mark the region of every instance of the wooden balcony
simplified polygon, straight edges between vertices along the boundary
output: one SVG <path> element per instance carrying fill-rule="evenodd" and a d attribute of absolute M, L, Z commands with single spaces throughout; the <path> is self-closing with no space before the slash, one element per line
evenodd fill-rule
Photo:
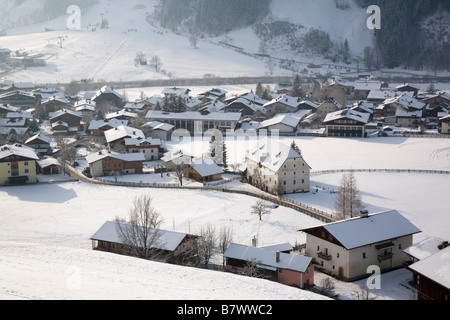
<path fill-rule="evenodd" d="M 388 253 L 377 255 L 377 258 L 379 262 L 386 260 L 392 259 L 393 255 L 393 254 L 394 253 L 390 252 Z"/>
<path fill-rule="evenodd" d="M 319 258 L 329 261 L 332 259 L 332 256 L 321 252 L 319 252 L 317 253 Z"/>

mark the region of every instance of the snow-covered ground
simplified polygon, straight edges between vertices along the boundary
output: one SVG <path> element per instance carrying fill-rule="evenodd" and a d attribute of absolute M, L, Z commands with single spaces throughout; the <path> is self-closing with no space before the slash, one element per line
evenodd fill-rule
<path fill-rule="evenodd" d="M 79 182 L 0 188 L 0 299 L 118 299 L 223 300 L 233 299 L 244 300 L 294 300 L 325 299 L 324 297 L 264 280 L 259 280 L 218 272 L 179 267 L 92 251 L 90 238 L 105 222 L 118 216 L 125 217 L 135 197 L 144 194 L 151 194 L 155 207 L 164 217 L 163 229 L 194 233 L 210 222 L 218 230 L 225 225 L 232 228 L 235 242 L 250 245 L 252 237 L 256 236 L 261 246 L 285 242 L 304 243 L 306 237 L 298 229 L 319 224 L 317 220 L 287 208 L 279 207 L 261 221 L 249 212 L 256 199 L 247 196 L 217 192 L 130 188 L 92 185 Z M 296 138 L 313 170 L 352 168 L 357 164 L 368 169 L 381 167 L 450 170 L 450 148 L 448 139 L 402 138 L 350 139 Z M 397 210 L 423 231 L 413 239 L 416 243 L 428 235 L 450 239 L 450 218 L 446 209 L 446 191 L 450 186 L 448 175 L 395 173 L 357 173 L 356 177 L 365 203 L 371 213 L 393 209 Z M 296 200 L 332 212 L 334 196 L 330 191 L 339 186 L 340 174 L 325 174 L 311 176 L 312 193 L 292 195 Z M 379 299 L 407 300 L 415 298 L 414 291 L 407 282 L 412 278 L 409 271 L 402 269 L 382 275 L 381 289 L 371 293 Z M 365 286 L 365 279 L 350 284 L 335 281 L 336 291 L 342 299 L 353 299 L 356 291 Z M 140 181 L 147 177 L 153 181 L 168 180 L 157 175 L 139 176 Z M 326 275 L 315 273 L 315 281 L 318 285 Z M 221 263 L 221 256 L 215 256 L 214 262 Z M 348 156 L 356 146 L 359 152 Z"/>

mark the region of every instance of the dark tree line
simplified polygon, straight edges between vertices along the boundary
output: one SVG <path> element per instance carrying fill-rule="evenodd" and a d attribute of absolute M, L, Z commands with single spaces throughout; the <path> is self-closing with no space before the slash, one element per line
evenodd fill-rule
<path fill-rule="evenodd" d="M 200 34 L 217 35 L 225 33 L 238 28 L 254 24 L 269 13 L 271 0 L 165 0 L 161 2 L 161 26 L 168 29 L 176 30 L 183 25 L 187 27 L 192 34 Z"/>
<path fill-rule="evenodd" d="M 450 1 L 446 0 L 354 0 L 362 7 L 367 7 L 371 5 L 378 5 L 381 10 L 381 29 L 375 31 L 376 42 L 374 48 L 377 52 L 382 65 L 389 68 L 393 68 L 403 66 L 416 69 L 430 68 L 434 70 L 450 70 L 450 58 L 448 54 L 450 48 L 450 44 L 444 34 L 448 31 L 444 28 L 441 29 L 442 34 L 438 34 L 434 35 L 424 30 L 423 22 L 426 17 L 437 14 L 437 18 L 432 22 L 436 24 L 444 23 L 439 18 L 440 14 L 447 12 L 446 15 L 450 12 Z"/>

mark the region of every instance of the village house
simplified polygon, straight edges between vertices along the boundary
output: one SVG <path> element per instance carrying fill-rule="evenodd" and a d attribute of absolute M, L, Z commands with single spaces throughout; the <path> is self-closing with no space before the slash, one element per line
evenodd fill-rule
<path fill-rule="evenodd" d="M 302 101 L 300 98 L 288 96 L 289 95 L 282 95 L 278 97 L 263 105 L 263 108 L 266 110 L 269 117 L 277 114 L 284 113 L 293 113 L 298 112 L 299 106 Z"/>
<path fill-rule="evenodd" d="M 420 101 L 405 94 L 387 99 L 381 104 L 376 107 L 374 114 L 374 118 L 380 120 L 384 118 L 391 117 L 395 116 L 397 109 L 401 109 L 406 110 L 410 112 L 414 112 L 423 110 L 427 104 Z"/>
<path fill-rule="evenodd" d="M 162 148 L 162 144 L 161 140 L 157 139 L 145 138 L 126 138 L 124 141 L 126 153 L 140 153 L 144 154 L 146 160 L 149 161 L 159 160 Z"/>
<path fill-rule="evenodd" d="M 169 262 L 181 256 L 192 248 L 198 236 L 182 233 L 164 230 L 151 229 L 149 230 L 150 234 L 153 232 L 157 232 L 155 243 L 152 243 L 152 249 L 158 250 L 161 255 L 157 259 L 162 259 Z M 91 238 L 93 250 L 103 251 L 118 254 L 125 254 L 127 245 L 125 244 L 118 231 L 117 222 L 106 222 Z"/>
<path fill-rule="evenodd" d="M 103 105 L 108 106 L 113 109 L 115 108 L 120 109 L 124 106 L 125 102 L 124 104 L 123 96 L 116 91 L 112 88 L 108 86 L 104 86 L 93 94 L 92 96 L 87 98 L 89 99 L 96 103 L 96 106 L 99 107 Z"/>
<path fill-rule="evenodd" d="M 108 151 L 103 150 L 89 155 L 86 158 L 87 162 L 89 165 L 90 173 L 92 177 L 110 176 L 112 173 L 117 172 L 121 174 L 143 174 L 143 162 L 146 161 L 144 154 L 140 153 L 132 153 L 122 154 L 114 152 Z"/>
<path fill-rule="evenodd" d="M 246 156 L 246 177 L 250 184 L 266 192 L 277 195 L 283 194 L 302 193 L 310 192 L 310 167 L 301 154 L 290 146 L 278 141 L 266 140 L 259 142 L 257 146 L 248 152 Z"/>
<path fill-rule="evenodd" d="M 395 88 L 396 91 L 401 92 L 410 92 L 412 97 L 416 97 L 418 95 L 420 88 L 412 85 L 408 83 L 402 85 L 400 85 Z"/>
<path fill-rule="evenodd" d="M 96 103 L 90 100 L 82 99 L 84 100 L 82 100 L 75 102 L 74 106 L 74 110 L 77 112 L 81 112 L 81 113 L 83 117 L 88 116 L 93 116 L 96 110 Z"/>
<path fill-rule="evenodd" d="M 6 48 L 0 48 L 0 62 L 9 63 L 11 55 L 11 50 Z"/>
<path fill-rule="evenodd" d="M 381 273 L 402 267 L 404 261 L 408 259 L 408 255 L 403 250 L 413 244 L 413 235 L 422 232 L 396 210 L 371 214 L 364 212 L 359 217 L 298 230 L 306 234 L 306 255 L 314 258 L 315 262 L 323 271 L 334 274 L 340 279 L 346 281 L 352 281 L 370 276 L 367 272 L 369 266 L 379 266 Z"/>
<path fill-rule="evenodd" d="M 360 112 L 350 109 L 346 109 L 330 113 L 326 117 L 323 122 L 326 126 L 326 132 L 327 136 L 332 137 L 357 137 L 362 138 L 366 137 L 365 127 L 368 122 L 370 117 L 370 113 L 364 113 Z"/>
<path fill-rule="evenodd" d="M 417 300 L 450 300 L 450 282 L 447 276 L 450 271 L 450 247 L 448 241 L 435 238 L 426 238 L 426 239 L 404 250 L 409 255 L 413 257 L 413 261 L 409 261 L 405 267 L 412 272 L 414 282 L 417 287 Z"/>
<path fill-rule="evenodd" d="M 115 112 L 106 114 L 104 118 L 107 121 L 114 119 L 119 120 L 128 120 L 130 121 L 138 118 L 140 116 L 136 113 L 127 111 L 126 109 L 122 109 L 122 110 Z"/>
<path fill-rule="evenodd" d="M 52 138 L 49 137 L 42 133 L 39 133 L 29 138 L 25 143 L 25 145 L 31 148 L 33 148 L 38 155 L 48 155 L 51 151 L 51 146 Z"/>
<path fill-rule="evenodd" d="M 214 88 L 210 90 L 205 92 L 198 95 L 198 100 L 199 98 L 202 102 L 221 101 L 222 101 L 226 99 L 226 94 L 229 93 L 225 90 L 217 88 Z"/>
<path fill-rule="evenodd" d="M 65 109 L 63 109 L 56 112 L 50 114 L 50 122 L 52 126 L 53 133 L 60 133 L 64 134 L 71 133 L 78 133 L 81 129 L 81 125 L 82 115 L 81 113 Z"/>
<path fill-rule="evenodd" d="M 244 98 L 239 98 L 220 108 L 220 111 L 227 112 L 239 113 L 243 116 L 252 116 L 256 113 L 258 112 L 263 114 L 267 113 L 263 106 L 250 100 L 248 100 Z"/>
<path fill-rule="evenodd" d="M 368 96 L 371 90 L 381 90 L 382 88 L 382 82 L 377 80 L 370 79 L 366 79 L 364 80 L 359 80 L 355 81 L 352 94 L 352 99 L 357 100 L 363 100 L 367 99 Z"/>
<path fill-rule="evenodd" d="M 326 101 L 321 103 L 320 103 L 316 110 L 315 114 L 317 114 L 317 121 L 323 121 L 328 114 L 334 112 L 338 111 L 342 109 L 342 107 L 338 102 L 331 98 Z"/>
<path fill-rule="evenodd" d="M 141 128 L 146 135 L 151 138 L 155 139 L 159 139 L 163 141 L 170 141 L 172 137 L 172 135 L 174 131 L 174 126 L 166 123 L 164 123 L 157 121 L 151 121 L 141 126 Z"/>
<path fill-rule="evenodd" d="M 302 110 L 295 113 L 289 114 L 278 114 L 272 118 L 271 118 L 260 123 L 258 130 L 267 130 L 267 132 L 274 132 L 276 129 L 280 135 L 294 134 L 298 131 L 299 124 L 311 111 Z"/>
<path fill-rule="evenodd" d="M 103 143 L 106 141 L 105 134 L 106 131 L 122 126 L 128 126 L 129 121 L 127 120 L 119 120 L 113 119 L 109 121 L 101 120 L 92 120 L 89 125 L 88 130 L 90 131 L 91 135 L 93 141 L 97 143 Z"/>
<path fill-rule="evenodd" d="M 449 106 L 450 106 L 450 94 L 444 91 L 442 92 L 438 92 L 435 94 L 433 94 L 422 99 L 422 102 L 428 104 L 436 104 L 443 103 Z"/>
<path fill-rule="evenodd" d="M 450 134 L 450 114 L 439 119 L 439 132 L 442 134 Z"/>
<path fill-rule="evenodd" d="M 395 116 L 395 124 L 399 127 L 410 128 L 417 127 L 421 124 L 422 120 L 423 111 L 421 110 L 406 110 L 402 108 L 398 108 L 396 111 Z"/>
<path fill-rule="evenodd" d="M 0 104 L 9 104 L 22 109 L 27 109 L 35 107 L 37 102 L 35 97 L 32 93 L 24 91 L 16 90 L 14 91 L 8 92 L 0 95 Z"/>
<path fill-rule="evenodd" d="M 186 178 L 194 180 L 202 183 L 211 182 L 215 181 L 222 180 L 224 171 L 216 164 L 212 161 L 198 160 L 200 161 L 193 161 L 185 165 L 183 175 Z"/>
<path fill-rule="evenodd" d="M 256 274 L 283 284 L 300 288 L 306 289 L 314 285 L 314 267 L 312 262 L 312 258 L 301 255 L 284 253 L 279 251 L 273 251 L 268 248 L 257 248 L 253 246 L 248 246 L 232 243 L 226 250 L 224 254 L 225 261 L 225 270 L 229 272 L 243 274 L 251 275 L 256 272 Z"/>
<path fill-rule="evenodd" d="M 142 130 L 135 128 L 123 125 L 116 127 L 104 132 L 105 138 L 107 144 L 109 149 L 111 150 L 115 148 L 120 148 L 125 146 L 125 139 L 131 138 L 142 139 L 146 138 Z"/>
<path fill-rule="evenodd" d="M 30 184 L 37 183 L 37 170 L 36 161 L 40 159 L 36 154 L 33 149 L 27 147 L 19 144 L 13 145 L 4 145 L 0 147 L 0 186 L 23 184 Z"/>
<path fill-rule="evenodd" d="M 51 96 L 51 97 L 44 99 L 41 100 L 40 103 L 43 106 L 53 105 L 56 111 L 57 110 L 63 109 L 67 107 L 69 103 L 68 99 L 64 97 L 55 96 Z"/>
<path fill-rule="evenodd" d="M 56 159 L 52 157 L 46 156 L 41 160 L 37 161 L 38 167 L 38 173 L 40 173 L 46 175 L 53 175 L 60 174 L 61 172 L 62 166 L 57 159 Z"/>
<path fill-rule="evenodd" d="M 186 154 L 181 150 L 171 150 L 173 151 L 166 152 L 162 158 L 161 159 L 165 166 L 167 168 L 170 170 L 179 165 L 183 166 L 187 165 L 191 163 L 194 157 Z"/>

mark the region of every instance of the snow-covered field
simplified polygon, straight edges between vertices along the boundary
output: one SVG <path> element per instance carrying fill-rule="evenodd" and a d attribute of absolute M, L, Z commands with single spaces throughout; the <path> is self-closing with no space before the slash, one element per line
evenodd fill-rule
<path fill-rule="evenodd" d="M 281 206 L 261 221 L 249 212 L 256 199 L 247 196 L 217 192 L 129 188 L 91 185 L 79 182 L 69 183 L 0 188 L 0 299 L 115 299 L 226 300 L 230 299 L 247 300 L 294 300 L 325 299 L 324 297 L 264 280 L 257 280 L 215 271 L 208 271 L 174 266 L 92 251 L 90 238 L 105 222 L 118 216 L 125 217 L 135 196 L 150 194 L 154 200 L 154 206 L 164 217 L 163 229 L 194 233 L 210 222 L 218 230 L 223 226 L 233 227 L 234 242 L 249 245 L 255 235 L 261 246 L 285 242 L 304 243 L 305 237 L 298 229 L 319 224 L 317 220 Z M 386 167 L 402 168 L 450 170 L 449 139 L 401 138 L 380 138 L 365 140 L 316 138 L 296 138 L 313 169 L 337 169 L 354 167 L 358 163 L 365 163 L 359 167 L 372 168 Z M 450 239 L 450 218 L 446 209 L 446 191 L 450 186 L 449 175 L 394 173 L 356 173 L 364 202 L 371 213 L 396 209 L 423 231 L 415 237 L 415 243 L 428 235 Z M 332 213 L 334 197 L 329 191 L 339 186 L 340 174 L 312 175 L 311 187 L 319 186 L 317 192 L 289 196 Z M 372 293 L 380 299 L 406 300 L 414 298 L 414 292 L 407 283 L 411 278 L 410 272 L 402 269 L 382 275 L 382 289 Z M 353 299 L 352 294 L 365 284 L 365 279 L 354 283 L 336 282 L 336 291 L 342 299 Z M 360 157 L 348 155 L 357 145 Z M 324 275 L 317 273 L 315 281 L 319 284 Z M 214 261 L 221 264 L 221 256 L 216 256 Z M 390 160 L 382 160 L 391 153 Z M 159 178 L 149 175 L 155 182 Z"/>

